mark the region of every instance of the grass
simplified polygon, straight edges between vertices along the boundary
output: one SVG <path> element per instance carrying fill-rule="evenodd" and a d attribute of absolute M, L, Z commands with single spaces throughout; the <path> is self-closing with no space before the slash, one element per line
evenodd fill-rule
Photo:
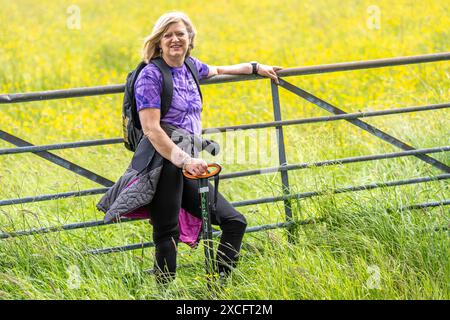
<path fill-rule="evenodd" d="M 101 238 L 95 239 L 100 231 L 94 230 L 43 235 L 11 240 L 2 242 L 1 296 L 6 299 L 249 299 L 449 299 L 448 282 L 449 269 L 448 258 L 448 231 L 435 231 L 434 227 L 449 223 L 444 208 L 414 211 L 387 210 L 379 205 L 368 202 L 363 206 L 355 196 L 354 202 L 346 201 L 344 206 L 336 206 L 337 201 L 331 197 L 324 201 L 318 201 L 315 205 L 323 220 L 314 224 L 293 228 L 295 243 L 288 243 L 284 230 L 274 230 L 246 235 L 239 267 L 225 286 L 215 291 L 206 291 L 202 247 L 193 251 L 185 246 L 180 246 L 178 277 L 167 292 L 162 293 L 156 290 L 153 277 L 145 272 L 151 265 L 150 250 L 146 250 L 97 256 L 87 255 L 80 253 L 87 248 L 86 242 L 102 242 Z M 133 238 L 121 225 L 114 231 L 122 237 Z"/>
<path fill-rule="evenodd" d="M 339 194 L 329 194 L 293 202 L 293 220 L 315 219 L 316 223 L 294 226 L 292 242 L 287 242 L 286 230 L 271 230 L 245 235 L 239 266 L 228 283 L 216 291 L 205 291 L 203 247 L 193 250 L 184 245 L 179 246 L 179 268 L 176 280 L 166 292 L 158 292 L 152 275 L 145 271 L 153 266 L 153 248 L 106 255 L 90 255 L 83 253 L 90 249 L 151 241 L 151 227 L 145 221 L 0 240 L 0 299 L 449 299 L 449 207 L 408 210 L 399 209 L 410 204 L 449 199 L 449 182 L 439 181 Z M 448 51 L 449 5 L 443 1 L 354 1 L 286 1 L 279 3 L 267 1 L 188 3 L 178 1 L 151 3 L 116 1 L 78 1 L 81 12 L 81 29 L 73 30 L 66 27 L 68 2 L 64 1 L 0 1 L 0 38 L 0 93 L 26 92 L 123 83 L 127 73 L 138 63 L 141 39 L 150 32 L 152 22 L 162 13 L 175 9 L 186 11 L 197 26 L 198 36 L 194 55 L 207 63 L 221 65 L 256 60 L 269 64 L 290 67 Z M 448 61 L 425 64 L 295 77 L 286 80 L 348 112 L 378 110 L 449 101 Z M 71 141 L 117 137 L 121 136 L 120 108 L 122 95 L 115 95 L 0 105 L 1 129 L 37 145 Z M 345 121 L 285 127 L 284 132 L 289 164 L 398 151 L 395 147 L 385 143 Z M 393 159 L 290 171 L 289 176 L 292 192 L 297 193 L 442 174 L 415 157 Z M 30 154 L 0 156 L 0 200 L 94 188 L 97 184 Z M 205 103 L 202 120 L 204 128 L 273 120 L 269 81 L 252 81 L 202 87 Z M 103 215 L 94 209 L 100 195 L 0 207 L 0 230 L 4 232 L 101 219 Z M 448 145 L 449 119 L 447 110 L 362 119 L 368 123 L 418 148 Z M 124 172 L 132 156 L 122 145 L 51 151 L 56 154 L 114 181 Z M 223 162 L 224 173 L 278 165 L 275 130 L 263 129 L 228 136 L 216 134 L 225 155 L 237 153 L 236 148 L 255 145 L 268 152 L 256 163 Z M 221 181 L 221 191 L 231 202 L 280 195 L 281 181 L 279 173 Z M 327 115 L 327 113 L 280 88 L 283 120 Z M 239 208 L 252 226 L 284 221 L 284 206 L 280 202 Z M 381 11 L 381 29 L 367 28 L 368 5 L 377 5 Z M 431 155 L 445 164 L 450 164 L 448 152 Z M 12 147 L 2 139 L 0 148 Z M 239 145 L 245 135 L 248 145 Z"/>

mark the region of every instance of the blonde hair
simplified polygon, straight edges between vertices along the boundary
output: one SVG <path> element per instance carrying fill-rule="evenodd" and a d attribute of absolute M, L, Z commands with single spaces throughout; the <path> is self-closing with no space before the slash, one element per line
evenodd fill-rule
<path fill-rule="evenodd" d="M 194 40 L 196 33 L 196 31 L 190 19 L 185 13 L 181 12 L 170 12 L 161 16 L 156 22 L 154 26 L 151 34 L 144 39 L 144 43 L 142 52 L 142 56 L 143 60 L 147 63 L 152 59 L 161 56 L 160 47 L 159 45 L 163 35 L 171 24 L 179 22 L 183 22 L 188 32 L 190 43 L 186 55 L 187 58 L 194 47 Z"/>

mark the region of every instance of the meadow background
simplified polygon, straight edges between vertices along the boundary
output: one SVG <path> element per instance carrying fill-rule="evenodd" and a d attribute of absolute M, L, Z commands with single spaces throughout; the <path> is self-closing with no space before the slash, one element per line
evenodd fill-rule
<path fill-rule="evenodd" d="M 87 249 L 151 241 L 151 227 L 143 221 L 118 225 L 11 239 L 0 241 L 0 299 L 414 299 L 450 299 L 449 233 L 445 228 L 449 223 L 448 206 L 400 212 L 400 206 L 449 198 L 449 182 L 441 181 L 346 194 L 322 196 L 294 203 L 294 219 L 320 217 L 322 222 L 295 228 L 295 243 L 287 243 L 285 230 L 273 230 L 245 235 L 240 264 L 227 285 L 215 292 L 206 291 L 202 248 L 193 251 L 183 244 L 179 246 L 179 268 L 176 282 L 164 293 L 157 290 L 152 276 L 145 271 L 152 267 L 153 248 L 98 256 L 82 254 Z M 193 55 L 211 65 L 225 65 L 254 60 L 267 64 L 291 67 L 442 52 L 449 51 L 450 4 L 446 1 L 323 1 L 98 1 L 18 1 L 0 0 L 0 93 L 28 92 L 124 83 L 127 73 L 139 63 L 142 41 L 160 15 L 171 10 L 182 10 L 190 16 L 198 31 Z M 434 63 L 296 77 L 285 79 L 348 112 L 386 109 L 449 102 L 449 62 Z M 121 94 L 93 97 L 0 105 L 1 129 L 37 145 L 121 136 Z M 288 163 L 296 163 L 397 151 L 394 147 L 343 121 L 287 127 L 285 131 Z M 437 170 L 413 157 L 289 172 L 292 191 L 299 192 L 441 174 Z M 100 186 L 31 154 L 0 156 L 0 199 L 6 199 L 95 188 Z M 211 127 L 273 120 L 269 80 L 203 86 L 203 127 Z M 28 204 L 0 207 L 0 228 L 2 232 L 103 218 L 95 207 L 100 195 Z M 418 148 L 449 145 L 449 110 L 434 111 L 364 119 L 369 123 Z M 132 155 L 121 145 L 60 150 L 52 152 L 114 181 L 124 172 Z M 221 190 L 231 202 L 281 194 L 279 173 L 222 181 Z M 322 110 L 280 88 L 283 120 L 328 115 Z M 284 210 L 281 203 L 240 208 L 251 226 L 284 221 Z M 379 28 L 371 28 L 369 6 L 376 6 L 380 11 Z M 250 164 L 226 164 L 223 171 L 230 172 L 258 167 Z M 448 165 L 450 161 L 448 152 L 431 155 Z M 75 22 L 73 7 L 80 11 L 79 29 Z M 13 147 L 1 139 L 0 148 Z M 267 129 L 265 134 L 274 136 L 274 130 Z"/>

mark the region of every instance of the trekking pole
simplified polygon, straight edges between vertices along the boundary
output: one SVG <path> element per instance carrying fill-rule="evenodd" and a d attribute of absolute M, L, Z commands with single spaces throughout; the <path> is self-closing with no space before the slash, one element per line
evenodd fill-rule
<path fill-rule="evenodd" d="M 202 238 L 204 242 L 205 261 L 206 269 L 208 280 L 211 280 L 214 274 L 215 270 L 213 261 L 214 249 L 213 251 L 212 232 L 210 206 L 208 199 L 209 197 L 209 193 L 208 178 L 215 176 L 216 181 L 214 202 L 213 205 L 215 211 L 215 204 L 217 197 L 218 179 L 218 175 L 221 171 L 221 165 L 214 163 L 208 165 L 208 172 L 202 175 L 196 176 L 192 175 L 185 171 L 183 173 L 186 178 L 193 180 L 198 180 L 198 185 L 200 196 L 201 203 L 202 223 Z M 210 167 L 212 170 L 213 168 L 216 170 L 210 171 Z"/>

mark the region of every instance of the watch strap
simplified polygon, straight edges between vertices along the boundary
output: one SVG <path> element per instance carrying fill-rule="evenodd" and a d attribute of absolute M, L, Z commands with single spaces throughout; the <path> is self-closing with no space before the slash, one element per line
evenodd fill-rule
<path fill-rule="evenodd" d="M 256 74 L 254 75 L 258 74 L 258 70 L 257 65 L 259 64 L 255 61 L 251 61 L 253 62 L 250 62 L 252 66 L 252 74 Z"/>

